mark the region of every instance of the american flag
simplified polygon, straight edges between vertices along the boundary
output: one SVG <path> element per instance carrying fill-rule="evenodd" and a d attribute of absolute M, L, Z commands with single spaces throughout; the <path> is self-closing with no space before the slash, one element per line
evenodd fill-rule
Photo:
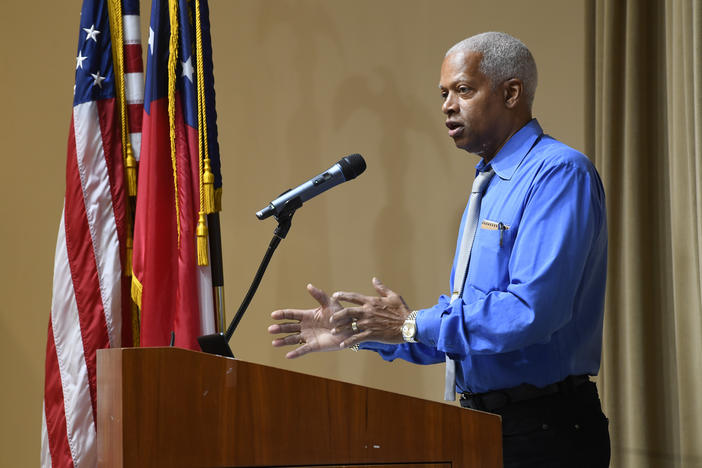
<path fill-rule="evenodd" d="M 128 278 L 124 276 L 127 230 L 127 200 L 121 138 L 121 119 L 117 100 L 107 0 L 85 0 L 81 11 L 72 116 L 68 141 L 65 197 L 55 254 L 52 304 L 47 339 L 41 465 L 61 467 L 80 466 L 93 467 L 97 465 L 96 429 L 96 349 L 131 345 L 131 309 Z M 125 58 L 127 100 L 140 108 L 142 66 L 139 33 L 138 0 L 124 0 L 124 14 Z M 133 147 L 139 149 L 140 116 L 138 112 L 131 117 Z"/>
<path fill-rule="evenodd" d="M 142 143 L 137 202 L 135 218 L 132 295 L 141 308 L 141 345 L 146 346 L 167 345 L 174 331 L 176 346 L 199 350 L 196 339 L 200 335 L 214 332 L 214 308 L 210 267 L 197 265 L 195 232 L 200 208 L 199 135 L 197 93 L 197 56 L 194 52 L 195 22 L 194 2 L 178 0 L 177 31 L 171 31 L 168 1 L 153 0 L 148 43 Z M 170 57 L 175 59 L 174 107 L 173 122 L 169 117 L 168 66 Z M 213 117 L 208 126 L 208 137 L 217 136 Z M 206 1 L 200 1 L 202 22 L 207 18 Z M 210 78 L 208 92 L 213 100 L 207 111 L 214 110 L 212 82 Z M 171 147 L 171 132 L 174 132 L 175 146 L 173 155 Z M 179 43 L 171 45 L 169 40 L 176 35 Z M 203 25 L 203 35 L 210 30 Z M 205 57 L 209 57 L 209 50 L 203 50 Z"/>

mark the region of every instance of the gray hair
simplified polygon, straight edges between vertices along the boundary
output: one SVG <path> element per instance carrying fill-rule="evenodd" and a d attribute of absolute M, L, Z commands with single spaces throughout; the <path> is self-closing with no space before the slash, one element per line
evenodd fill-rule
<path fill-rule="evenodd" d="M 493 88 L 507 80 L 517 78 L 522 81 L 525 98 L 530 110 L 534 97 L 538 79 L 536 66 L 533 56 L 526 46 L 518 39 L 508 34 L 500 32 L 486 32 L 468 38 L 454 45 L 447 51 L 446 56 L 459 51 L 464 53 L 473 52 L 478 52 L 482 54 L 480 69 L 491 81 Z"/>

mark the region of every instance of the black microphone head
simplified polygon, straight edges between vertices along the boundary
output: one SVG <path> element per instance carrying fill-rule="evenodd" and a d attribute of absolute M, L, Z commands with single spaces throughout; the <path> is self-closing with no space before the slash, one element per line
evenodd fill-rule
<path fill-rule="evenodd" d="M 359 154 L 351 154 L 341 159 L 338 163 L 341 167 L 345 180 L 349 180 L 353 179 L 365 171 L 366 167 L 365 159 Z"/>

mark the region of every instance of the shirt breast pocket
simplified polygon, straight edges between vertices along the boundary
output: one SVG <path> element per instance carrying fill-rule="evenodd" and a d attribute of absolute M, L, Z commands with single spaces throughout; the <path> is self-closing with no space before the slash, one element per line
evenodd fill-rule
<path fill-rule="evenodd" d="M 470 260 L 468 275 L 468 284 L 473 287 L 485 293 L 496 290 L 505 291 L 510 282 L 509 267 L 509 262 L 514 244 L 516 229 L 500 222 L 493 222 L 485 220 L 477 229 Z"/>

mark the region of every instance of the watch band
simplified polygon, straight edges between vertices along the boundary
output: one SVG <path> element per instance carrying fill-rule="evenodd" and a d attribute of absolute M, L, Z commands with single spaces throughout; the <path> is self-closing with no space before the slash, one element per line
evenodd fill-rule
<path fill-rule="evenodd" d="M 416 343 L 416 331 L 417 333 L 416 324 L 416 319 L 418 312 L 413 310 L 407 317 L 402 327 L 402 334 L 404 342 L 412 343 Z"/>

